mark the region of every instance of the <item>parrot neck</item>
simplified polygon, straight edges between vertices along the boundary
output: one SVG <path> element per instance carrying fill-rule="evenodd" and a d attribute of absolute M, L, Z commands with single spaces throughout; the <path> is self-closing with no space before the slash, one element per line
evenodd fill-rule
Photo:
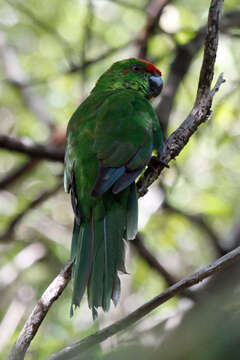
<path fill-rule="evenodd" d="M 129 89 L 137 91 L 137 92 L 145 97 L 147 97 L 148 88 L 147 85 L 139 81 L 134 80 L 129 78 L 127 79 L 119 78 L 118 74 L 117 74 L 110 72 L 106 72 L 99 78 L 96 84 L 91 93 L 93 93 L 105 91 L 124 90 Z"/>

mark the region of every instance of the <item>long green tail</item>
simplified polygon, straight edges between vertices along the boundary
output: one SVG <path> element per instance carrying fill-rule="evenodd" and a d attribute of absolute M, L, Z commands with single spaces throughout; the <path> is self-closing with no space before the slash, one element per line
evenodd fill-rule
<path fill-rule="evenodd" d="M 134 182 L 127 190 L 127 201 L 121 203 L 121 193 L 117 195 L 115 201 L 109 201 L 106 205 L 105 217 L 98 219 L 93 210 L 90 222 L 79 225 L 75 219 L 74 225 L 71 254 L 72 260 L 75 256 L 75 262 L 73 268 L 73 274 L 74 286 L 71 310 L 71 315 L 73 315 L 73 307 L 79 306 L 86 288 L 88 295 L 88 303 L 93 315 L 93 320 L 98 316 L 97 308 L 102 307 L 104 311 L 109 311 L 111 299 L 116 306 L 120 298 L 120 280 L 118 275 L 118 271 L 126 273 L 124 261 L 125 259 L 125 246 L 124 239 L 129 240 L 134 239 L 137 231 L 138 213 L 136 187 Z"/>

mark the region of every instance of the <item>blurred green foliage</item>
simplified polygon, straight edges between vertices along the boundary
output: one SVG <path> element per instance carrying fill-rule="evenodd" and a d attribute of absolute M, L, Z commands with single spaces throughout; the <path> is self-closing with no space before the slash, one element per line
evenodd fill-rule
<path fill-rule="evenodd" d="M 42 143 L 63 144 L 65 130 L 68 120 L 75 109 L 87 95 L 98 77 L 113 62 L 123 58 L 137 56 L 139 50 L 138 37 L 146 22 L 148 1 L 72 0 L 67 1 L 61 0 L 41 1 L 1 0 L 0 5 L 0 49 L 6 53 L 10 49 L 14 55 L 13 63 L 0 58 L 0 133 L 26 138 Z M 170 273 L 178 279 L 202 265 L 212 261 L 219 256 L 208 233 L 202 227 L 193 222 L 191 216 L 203 216 L 206 223 L 214 232 L 223 248 L 228 249 L 238 244 L 240 210 L 239 206 L 240 194 L 240 123 L 239 118 L 240 86 L 239 27 L 221 34 L 216 67 L 216 75 L 223 71 L 227 81 L 215 98 L 212 119 L 201 127 L 168 170 L 164 171 L 160 180 L 140 202 L 140 226 L 148 247 Z M 0 239 L 0 359 L 5 358 L 38 298 L 69 257 L 69 252 L 73 219 L 69 196 L 61 190 L 24 216 L 9 237 Z M 128 270 L 130 274 L 121 276 L 123 289 L 120 306 L 106 314 L 100 314 L 99 320 L 93 323 L 86 301 L 70 320 L 69 313 L 71 293 L 71 284 L 53 306 L 42 325 L 26 356 L 27 360 L 43 359 L 67 345 L 88 335 L 126 314 L 166 288 L 166 281 L 161 277 L 130 249 L 128 253 Z M 154 32 L 148 39 L 147 56 L 162 71 L 164 80 L 168 78 L 171 63 L 176 55 L 176 45 L 186 44 L 206 22 L 209 0 L 183 2 L 182 0 L 169 1 Z M 14 182 L 0 190 L 0 232 L 4 233 L 15 216 L 20 213 L 43 191 L 53 189 L 62 177 L 63 166 L 60 162 L 35 161 L 32 167 Z M 180 312 L 190 304 L 189 299 L 175 298 L 162 306 L 133 328 L 105 342 L 95 355 L 97 359 L 122 342 L 142 334 L 139 340 L 143 345 L 155 340 L 148 334 L 144 340 L 144 330 L 155 326 L 176 312 Z M 192 107 L 197 87 L 202 57 L 201 51 L 193 60 L 189 71 L 182 81 L 171 112 L 168 130 L 168 135 L 180 124 Z M 0 149 L 0 181 L 8 174 L 29 161 L 27 156 Z M 7 64 L 12 73 L 19 76 L 24 83 L 23 88 L 41 100 L 40 108 L 48 114 L 48 122 L 33 110 L 21 88 L 8 79 Z M 239 0 L 229 0 L 225 5 L 224 12 L 237 10 Z M 163 201 L 172 206 L 172 211 L 162 206 Z"/>

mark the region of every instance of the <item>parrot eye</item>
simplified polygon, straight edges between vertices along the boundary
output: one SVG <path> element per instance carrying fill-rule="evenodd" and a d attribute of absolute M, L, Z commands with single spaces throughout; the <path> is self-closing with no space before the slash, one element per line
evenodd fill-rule
<path fill-rule="evenodd" d="M 141 72 L 142 70 L 142 68 L 140 66 L 136 65 L 135 64 L 132 68 L 134 72 Z"/>

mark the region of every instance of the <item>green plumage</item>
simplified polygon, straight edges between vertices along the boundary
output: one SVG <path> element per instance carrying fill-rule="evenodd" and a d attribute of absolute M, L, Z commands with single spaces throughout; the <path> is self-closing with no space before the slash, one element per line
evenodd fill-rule
<path fill-rule="evenodd" d="M 73 270 L 74 286 L 71 313 L 73 313 L 73 306 L 78 306 L 87 287 L 88 301 L 95 319 L 97 315 L 97 308 L 102 307 L 104 311 L 109 311 L 111 298 L 117 305 L 120 295 L 120 282 L 117 271 L 126 272 L 124 264 L 125 250 L 124 240 L 133 240 L 137 232 L 138 207 L 135 180 L 143 170 L 150 158 L 153 149 L 161 151 L 163 142 L 158 120 L 156 115 L 149 101 L 153 90 L 151 81 L 160 78 L 160 72 L 152 65 L 136 59 L 129 59 L 114 64 L 98 81 L 90 95 L 79 107 L 71 118 L 68 126 L 64 181 L 66 191 L 71 192 L 72 203 L 75 216 L 71 253 L 71 257 L 75 259 Z"/>

